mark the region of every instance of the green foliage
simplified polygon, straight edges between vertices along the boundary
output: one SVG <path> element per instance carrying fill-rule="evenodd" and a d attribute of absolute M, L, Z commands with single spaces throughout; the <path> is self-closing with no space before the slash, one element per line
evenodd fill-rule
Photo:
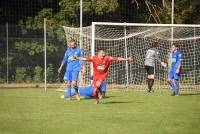
<path fill-rule="evenodd" d="M 22 52 L 23 54 L 24 52 L 31 56 L 33 56 L 37 54 L 43 53 L 44 51 L 44 46 L 42 45 L 45 45 L 41 42 L 35 41 L 18 41 L 20 42 L 15 42 L 15 47 L 17 50 Z M 54 45 L 50 43 L 47 43 L 47 52 L 49 53 L 53 53 L 57 51 L 57 47 Z"/>
<path fill-rule="evenodd" d="M 92 3 L 92 8 L 95 12 L 97 15 L 102 15 L 102 14 L 116 11 L 116 10 L 119 6 L 119 4 L 117 0 L 93 0 Z"/>
<path fill-rule="evenodd" d="M 39 83 L 43 82 L 42 81 L 42 73 L 43 69 L 39 66 L 36 66 L 34 69 L 34 79 L 33 77 L 34 81 L 34 82 Z"/>
<path fill-rule="evenodd" d="M 6 82 L 6 80 L 2 78 L 0 80 L 0 84 L 2 84 Z"/>
<path fill-rule="evenodd" d="M 37 13 L 39 14 L 34 17 L 27 17 L 24 23 L 23 19 L 22 21 L 21 19 L 19 22 L 20 27 L 22 25 L 24 25 L 28 28 L 35 29 L 39 29 L 43 28 L 43 24 L 44 18 L 51 19 L 52 17 L 52 9 L 50 8 L 45 8 L 43 9 Z"/>
<path fill-rule="evenodd" d="M 47 69 L 47 81 L 48 83 L 52 83 L 54 81 L 55 77 L 54 76 L 54 71 L 53 73 L 54 69 L 52 64 L 48 64 Z"/>
<path fill-rule="evenodd" d="M 19 42 L 15 42 L 15 48 L 23 53 L 24 52 L 28 53 L 31 57 L 32 56 L 36 54 L 38 54 L 44 51 L 43 48 L 44 47 L 40 45 L 39 42 L 34 41 L 32 42 L 28 41 L 28 42 L 21 41 Z"/>
<path fill-rule="evenodd" d="M 25 82 L 26 78 L 26 72 L 27 74 L 26 69 L 25 67 L 17 67 L 16 70 L 15 80 L 18 84 L 19 83 Z"/>

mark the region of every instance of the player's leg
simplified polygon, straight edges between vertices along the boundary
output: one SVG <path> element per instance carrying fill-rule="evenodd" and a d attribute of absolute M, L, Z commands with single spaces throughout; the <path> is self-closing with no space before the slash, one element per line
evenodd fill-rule
<path fill-rule="evenodd" d="M 64 80 L 66 84 L 66 91 L 67 91 L 64 96 L 65 99 L 65 96 L 70 96 L 68 97 L 71 101 L 71 77 L 72 79 L 71 71 L 66 71 L 64 76 Z"/>
<path fill-rule="evenodd" d="M 172 91 L 172 95 L 174 96 L 175 95 L 175 91 L 174 88 L 175 90 L 174 82 L 173 81 L 175 80 L 168 78 L 168 83 Z"/>
<path fill-rule="evenodd" d="M 75 90 L 71 90 L 69 93 L 68 90 L 66 94 L 65 92 L 64 99 L 65 99 L 73 97 L 75 94 L 76 96 L 76 94 Z"/>
<path fill-rule="evenodd" d="M 87 87 L 85 87 L 83 88 L 84 87 L 79 88 L 79 92 L 80 96 L 87 97 L 88 97 L 88 98 L 93 96 L 94 89 L 93 84 Z"/>
<path fill-rule="evenodd" d="M 78 79 L 79 71 L 73 71 L 72 74 L 72 84 L 74 89 L 76 93 L 76 95 L 75 95 L 77 100 L 80 100 L 80 96 L 78 92 L 78 84 L 77 83 Z"/>
<path fill-rule="evenodd" d="M 172 94 L 174 97 L 175 93 L 176 87 L 175 88 L 174 77 L 174 72 L 172 71 L 171 70 L 168 74 L 168 81 L 169 85 L 173 92 Z"/>
<path fill-rule="evenodd" d="M 99 92 L 101 92 L 100 89 L 101 91 L 102 80 L 94 80 L 94 94 L 93 95 L 96 100 L 96 104 L 100 103 L 99 102 Z"/>
<path fill-rule="evenodd" d="M 152 88 L 154 84 L 154 77 L 156 76 L 152 75 L 148 75 L 148 92 L 152 92 L 153 91 Z"/>
<path fill-rule="evenodd" d="M 78 92 L 78 87 L 77 83 L 79 74 L 79 71 L 73 71 L 72 74 L 72 83 L 73 87 L 76 92 L 77 94 Z"/>
<path fill-rule="evenodd" d="M 175 91 L 175 96 L 178 96 L 179 92 L 179 84 L 180 74 L 175 73 L 174 75 L 174 79 Z"/>
<path fill-rule="evenodd" d="M 106 81 L 105 79 L 102 83 L 102 97 L 105 97 L 106 93 Z"/>
<path fill-rule="evenodd" d="M 149 66 L 145 66 L 145 68 L 147 72 L 147 82 L 148 88 L 148 92 L 151 92 L 152 90 L 152 88 L 154 84 L 155 75 L 154 74 L 154 67 Z"/>

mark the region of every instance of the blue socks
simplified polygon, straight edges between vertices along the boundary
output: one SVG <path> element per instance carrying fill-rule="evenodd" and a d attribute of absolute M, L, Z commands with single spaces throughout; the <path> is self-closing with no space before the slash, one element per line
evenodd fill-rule
<path fill-rule="evenodd" d="M 171 80 L 170 79 L 169 84 L 173 92 L 176 92 L 174 90 L 175 88 L 173 80 Z"/>
<path fill-rule="evenodd" d="M 77 85 L 73 87 L 77 95 L 78 93 L 78 86 Z"/>
<path fill-rule="evenodd" d="M 178 95 L 179 91 L 179 81 L 178 80 L 174 80 L 175 90 L 175 95 Z"/>
<path fill-rule="evenodd" d="M 74 86 L 73 89 L 74 87 L 74 91 L 71 91 L 71 85 L 67 85 L 66 88 L 67 92 L 65 93 L 64 98 L 68 98 L 75 95 L 76 94 L 78 94 L 78 86 Z"/>
<path fill-rule="evenodd" d="M 179 91 L 179 80 L 177 80 L 173 79 L 175 80 L 171 80 L 170 79 L 169 84 L 175 95 L 178 95 Z"/>
<path fill-rule="evenodd" d="M 67 92 L 65 93 L 64 98 L 72 97 L 71 96 L 71 85 L 67 85 L 66 88 Z"/>

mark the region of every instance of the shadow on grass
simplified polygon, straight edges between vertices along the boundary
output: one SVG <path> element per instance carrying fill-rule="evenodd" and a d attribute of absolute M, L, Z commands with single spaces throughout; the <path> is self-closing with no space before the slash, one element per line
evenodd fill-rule
<path fill-rule="evenodd" d="M 199 96 L 200 94 L 200 93 L 183 93 L 185 94 L 180 94 L 180 96 L 193 96 L 191 95 Z"/>
<path fill-rule="evenodd" d="M 107 102 L 103 102 L 102 104 L 120 104 L 133 103 L 132 101 L 111 101 Z"/>
<path fill-rule="evenodd" d="M 107 96 L 103 97 L 103 99 L 111 98 L 120 97 L 118 96 Z"/>
<path fill-rule="evenodd" d="M 93 97 L 81 97 L 81 101 L 82 100 L 95 99 Z M 119 96 L 106 96 L 104 97 L 103 98 L 103 99 L 107 99 L 117 97 Z"/>

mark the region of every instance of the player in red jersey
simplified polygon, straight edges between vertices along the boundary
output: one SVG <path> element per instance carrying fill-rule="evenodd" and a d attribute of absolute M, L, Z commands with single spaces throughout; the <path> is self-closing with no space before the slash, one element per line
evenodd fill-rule
<path fill-rule="evenodd" d="M 101 95 L 101 90 L 102 82 L 107 78 L 110 65 L 111 62 L 116 61 L 127 61 L 131 60 L 131 58 L 125 59 L 126 58 L 117 57 L 105 56 L 105 52 L 103 50 L 99 50 L 97 56 L 91 57 L 81 58 L 83 57 L 74 57 L 77 59 L 81 61 L 83 61 L 92 62 L 93 64 L 93 70 L 94 76 L 93 74 L 94 78 L 93 80 L 94 86 L 94 96 L 96 100 L 96 104 L 100 103 L 99 102 L 99 92 Z"/>

